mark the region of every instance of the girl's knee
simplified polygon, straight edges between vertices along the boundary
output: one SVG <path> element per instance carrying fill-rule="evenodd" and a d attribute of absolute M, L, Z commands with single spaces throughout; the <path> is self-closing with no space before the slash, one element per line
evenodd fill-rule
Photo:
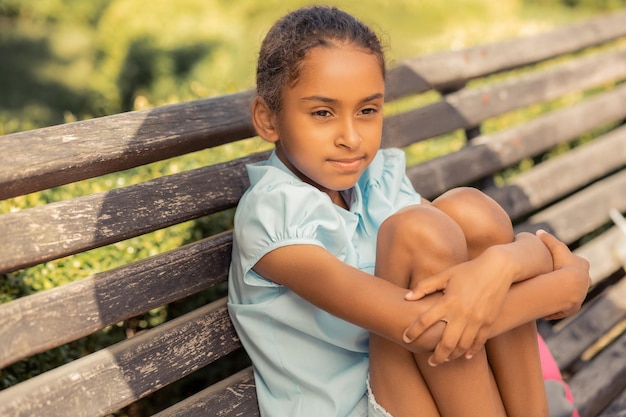
<path fill-rule="evenodd" d="M 385 250 L 403 250 L 411 252 L 414 256 L 423 258 L 435 256 L 442 257 L 448 257 L 458 262 L 466 259 L 467 253 L 465 238 L 462 230 L 456 222 L 447 215 L 435 207 L 423 205 L 407 207 L 394 214 L 384 221 L 379 230 L 377 245 L 383 246 Z"/>
<path fill-rule="evenodd" d="M 469 249 L 479 253 L 491 245 L 511 242 L 514 237 L 513 227 L 509 216 L 497 202 L 477 189 L 466 187 L 461 187 L 448 191 L 434 201 L 433 205 L 452 217 L 463 230 L 468 243 Z"/>

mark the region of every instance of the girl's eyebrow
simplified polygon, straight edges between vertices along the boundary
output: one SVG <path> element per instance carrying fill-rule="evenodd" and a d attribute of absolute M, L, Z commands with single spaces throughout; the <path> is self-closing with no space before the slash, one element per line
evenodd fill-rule
<path fill-rule="evenodd" d="M 315 101 L 332 104 L 340 102 L 340 100 L 323 96 L 314 95 L 310 96 L 304 97 L 299 100 L 304 101 Z M 361 100 L 360 102 L 363 103 L 383 98 L 385 94 L 381 93 L 375 93 Z"/>

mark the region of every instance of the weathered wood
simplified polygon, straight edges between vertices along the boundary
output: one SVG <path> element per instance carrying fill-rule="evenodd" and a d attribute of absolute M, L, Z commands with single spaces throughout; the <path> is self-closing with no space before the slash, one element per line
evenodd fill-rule
<path fill-rule="evenodd" d="M 512 219 L 517 219 L 529 214 L 538 208 L 545 206 L 590 183 L 618 169 L 626 164 L 626 125 L 587 144 L 544 162 L 508 181 L 505 187 L 497 188 L 493 187 L 483 190 L 501 204 Z"/>
<path fill-rule="evenodd" d="M 159 178 L 140 184 L 50 204 L 0 216 L 0 235 L 4 237 L 0 242 L 0 273 L 14 270 L 113 243 L 235 206 L 248 185 L 244 164 L 265 158 L 267 154 L 258 154 L 238 160 Z"/>
<path fill-rule="evenodd" d="M 561 370 L 568 370 L 580 357 L 582 353 L 620 321 L 626 318 L 626 281 L 622 281 L 603 293 L 572 320 L 555 334 L 545 340 Z"/>
<path fill-rule="evenodd" d="M 621 171 L 607 178 L 597 182 L 569 197 L 530 217 L 523 223 L 516 226 L 516 231 L 535 231 L 540 228 L 552 232 L 561 240 L 569 244 L 606 223 L 608 219 L 608 213 L 611 208 L 615 208 L 621 212 L 626 211 L 626 193 L 622 192 L 626 189 L 626 169 Z"/>
<path fill-rule="evenodd" d="M 515 109 L 557 98 L 567 93 L 586 89 L 626 78 L 626 50 L 613 50 L 605 53 L 600 53 L 566 62 L 539 72 L 535 72 L 479 88 L 461 90 L 446 96 L 442 101 L 389 117 L 386 122 L 383 131 L 383 146 L 392 146 L 403 147 L 416 142 L 460 129 L 472 128 L 489 118 L 500 115 Z"/>
<path fill-rule="evenodd" d="M 626 332 L 621 337 L 603 351 L 569 380 L 570 385 L 581 417 L 585 417 L 598 415 L 612 400 L 626 389 L 626 346 Z"/>
<path fill-rule="evenodd" d="M 408 168 L 407 174 L 418 191 L 427 198 L 434 198 L 448 189 L 470 183 L 514 164 L 525 158 L 534 156 L 547 151 L 556 145 L 570 141 L 595 128 L 626 118 L 626 108 L 620 104 L 626 102 L 626 85 L 622 85 L 609 92 L 601 94 L 570 107 L 555 111 L 511 128 L 491 135 L 485 135 L 475 138 L 465 147 L 453 153 Z M 623 153 L 618 148 L 617 153 Z"/>
<path fill-rule="evenodd" d="M 611 403 L 598 417 L 626 417 L 626 390 L 624 390 L 618 397 L 614 399 Z"/>
<path fill-rule="evenodd" d="M 573 252 L 588 260 L 590 264 L 590 275 L 593 285 L 596 285 L 609 276 L 626 266 L 622 262 L 618 256 L 618 251 L 620 247 L 626 247 L 626 236 L 619 230 L 615 227 L 612 228 L 592 240 Z"/>
<path fill-rule="evenodd" d="M 153 416 L 154 417 L 204 417 L 208 416 L 223 417 L 235 417 L 239 416 L 258 417 L 259 413 L 252 369 L 247 368 L 183 401 Z"/>
<path fill-rule="evenodd" d="M 115 411 L 185 376 L 227 354 L 240 346 L 226 310 L 226 300 L 220 300 L 110 347 L 31 379 L 23 383 L 0 392 L 0 415 L 16 417 L 64 417 L 69 415 L 79 417 L 102 415 Z"/>
<path fill-rule="evenodd" d="M 0 305 L 0 339 L 9 342 L 0 344 L 0 368 L 21 359 L 80 338 L 105 327 L 180 299 L 226 281 L 232 248 L 232 233 L 225 233 L 220 235 L 185 246 L 178 249 L 46 291 L 41 292 Z"/>
<path fill-rule="evenodd" d="M 616 13 L 599 17 L 595 19 L 533 36 L 507 40 L 495 43 L 473 47 L 459 51 L 448 51 L 402 61 L 394 72 L 389 74 L 390 83 L 387 88 L 387 96 L 398 98 L 422 92 L 431 88 L 439 90 L 453 89 L 475 78 L 538 62 L 626 36 L 626 11 L 621 11 Z"/>
<path fill-rule="evenodd" d="M 249 111 L 250 91 L 232 95 L 126 113 L 9 135 L 0 138 L 0 167 L 0 200 L 157 161 L 253 136 L 254 132 L 250 120 Z"/>

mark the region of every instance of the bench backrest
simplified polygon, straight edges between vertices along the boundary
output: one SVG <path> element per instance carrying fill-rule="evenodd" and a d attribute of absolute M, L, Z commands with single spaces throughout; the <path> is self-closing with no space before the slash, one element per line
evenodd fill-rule
<path fill-rule="evenodd" d="M 609 209 L 626 212 L 626 55 L 626 12 L 619 12 L 549 33 L 405 60 L 388 73 L 387 94 L 391 109 L 385 121 L 384 146 L 437 148 L 442 141 L 462 144 L 459 149 L 407 168 L 416 189 L 428 199 L 459 185 L 478 186 L 494 197 L 510 214 L 518 230 L 548 229 L 591 261 L 594 283 L 614 278 L 620 269 L 620 259 L 605 255 L 618 245 L 621 233 L 610 225 Z M 252 92 L 241 93 L 105 117 L 0 137 L 0 199 L 11 198 L 217 146 L 254 136 L 248 113 Z M 267 151 L 193 170 L 160 177 L 145 182 L 0 215 L 0 273 L 9 273 L 234 208 L 248 184 L 244 165 L 267 157 Z M 227 231 L 185 244 L 179 248 L 0 305 L 0 368 L 81 338 L 154 309 L 225 284 L 230 260 L 231 234 Z M 223 297 L 137 335 L 0 392 L 0 416 L 102 416 L 129 405 L 241 349 L 228 317 Z M 159 416 L 232 415 L 257 415 L 251 371 L 247 367 L 185 401 L 163 411 Z M 571 357 L 558 359 L 565 368 L 575 361 L 575 353 L 568 353 Z"/>

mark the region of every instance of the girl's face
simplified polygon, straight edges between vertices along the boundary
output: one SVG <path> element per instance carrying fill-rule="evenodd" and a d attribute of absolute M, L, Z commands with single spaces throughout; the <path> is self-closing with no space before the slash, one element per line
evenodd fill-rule
<path fill-rule="evenodd" d="M 302 180 L 327 193 L 335 203 L 345 207 L 339 192 L 352 187 L 373 159 L 380 145 L 383 121 L 384 81 L 380 64 L 376 56 L 350 45 L 327 48 L 317 47 L 309 51 L 304 61 L 296 84 L 285 88 L 282 94 L 282 110 L 273 116 L 276 132 L 276 152 L 281 161 Z"/>

